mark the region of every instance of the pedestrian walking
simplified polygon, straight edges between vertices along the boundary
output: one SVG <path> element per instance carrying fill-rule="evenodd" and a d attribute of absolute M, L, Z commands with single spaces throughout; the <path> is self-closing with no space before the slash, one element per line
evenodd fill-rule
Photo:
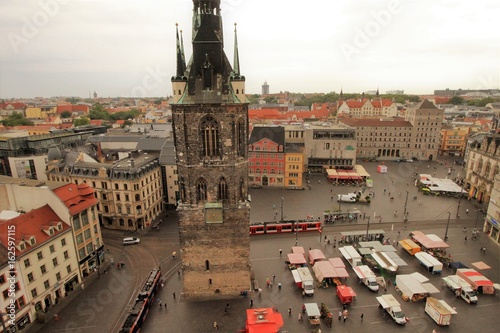
<path fill-rule="evenodd" d="M 468 232 L 467 231 L 467 227 L 464 227 L 463 230 L 464 233 Z"/>
<path fill-rule="evenodd" d="M 214 321 L 213 326 L 215 330 L 218 330 L 219 329 L 218 324 L 216 321 Z"/>
<path fill-rule="evenodd" d="M 176 254 L 175 250 L 172 254 L 172 258 L 175 259 L 176 255 Z"/>
<path fill-rule="evenodd" d="M 250 299 L 250 307 L 253 307 L 253 301 L 254 300 Z"/>
<path fill-rule="evenodd" d="M 464 239 L 465 242 L 467 242 L 468 238 L 467 234 Z"/>
<path fill-rule="evenodd" d="M 292 310 L 290 306 L 288 309 L 288 313 L 290 317 L 291 316 Z"/>
<path fill-rule="evenodd" d="M 298 321 L 302 321 L 303 320 L 302 315 L 299 311 L 298 313 Z"/>
<path fill-rule="evenodd" d="M 360 317 L 361 321 L 363 321 L 364 316 L 363 312 Z"/>
<path fill-rule="evenodd" d="M 280 291 L 282 286 L 281 282 L 278 282 L 278 287 Z"/>
<path fill-rule="evenodd" d="M 173 292 L 173 299 L 176 299 L 176 294 L 177 293 Z"/>
<path fill-rule="evenodd" d="M 275 280 L 276 276 L 277 275 L 273 274 L 273 283 Z"/>
<path fill-rule="evenodd" d="M 177 271 L 178 276 L 179 278 L 181 273 L 180 270 Z"/>
<path fill-rule="evenodd" d="M 167 308 L 167 303 L 165 301 L 164 306 L 166 310 Z"/>
<path fill-rule="evenodd" d="M 280 258 L 282 255 L 282 250 L 280 247 L 279 252 Z"/>
<path fill-rule="evenodd" d="M 339 311 L 338 314 L 338 320 L 341 321 L 342 317 L 342 311 Z"/>
<path fill-rule="evenodd" d="M 161 301 L 159 302 L 160 310 L 162 309 L 162 302 Z"/>

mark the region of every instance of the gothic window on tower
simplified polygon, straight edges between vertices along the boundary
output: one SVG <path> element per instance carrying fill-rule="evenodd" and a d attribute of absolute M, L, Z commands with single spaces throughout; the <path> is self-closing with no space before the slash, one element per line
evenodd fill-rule
<path fill-rule="evenodd" d="M 197 201 L 203 201 L 207 200 L 207 186 L 206 181 L 204 178 L 200 178 L 197 183 L 196 190 L 197 188 Z"/>
<path fill-rule="evenodd" d="M 236 123 L 236 127 L 235 136 L 236 144 L 235 144 L 237 151 L 237 155 L 240 156 L 244 157 L 245 155 L 245 123 L 243 119 L 239 118 Z"/>
<path fill-rule="evenodd" d="M 185 202 L 186 198 L 186 190 L 184 177 L 181 176 L 180 179 L 180 198 L 181 202 Z"/>
<path fill-rule="evenodd" d="M 221 177 L 219 181 L 218 188 L 218 200 L 222 200 L 224 201 L 229 199 L 228 188 L 228 186 L 225 178 L 223 177 Z"/>
<path fill-rule="evenodd" d="M 239 195 L 240 201 L 244 201 L 245 200 L 244 181 L 241 177 L 239 187 Z"/>
<path fill-rule="evenodd" d="M 215 157 L 220 156 L 219 129 L 219 124 L 216 119 L 211 116 L 205 116 L 201 121 L 201 128 L 202 156 L 205 157 Z"/>

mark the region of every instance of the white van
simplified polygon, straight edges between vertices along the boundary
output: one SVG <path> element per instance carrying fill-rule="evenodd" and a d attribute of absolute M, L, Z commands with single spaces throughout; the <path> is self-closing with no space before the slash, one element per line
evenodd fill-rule
<path fill-rule="evenodd" d="M 347 194 L 339 194 L 337 200 L 339 202 L 356 202 L 356 194 L 354 193 L 349 193 Z"/>
<path fill-rule="evenodd" d="M 139 244 L 140 243 L 140 239 L 135 237 L 128 237 L 123 239 L 123 244 L 124 246 L 127 245 Z"/>

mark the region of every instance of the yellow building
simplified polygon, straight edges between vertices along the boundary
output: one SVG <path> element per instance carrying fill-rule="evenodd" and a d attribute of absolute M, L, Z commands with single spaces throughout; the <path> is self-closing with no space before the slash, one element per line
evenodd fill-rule
<path fill-rule="evenodd" d="M 26 108 L 25 112 L 26 118 L 31 119 L 43 119 L 51 116 L 55 114 L 57 110 L 57 106 L 47 105 L 46 106 L 34 107 L 30 107 Z"/>
<path fill-rule="evenodd" d="M 286 144 L 285 165 L 285 187 L 302 187 L 302 179 L 304 168 L 304 157 L 303 153 L 304 149 L 304 145 L 296 144 Z"/>
<path fill-rule="evenodd" d="M 469 127 L 454 127 L 452 128 L 443 128 L 441 131 L 440 155 L 464 156 L 465 151 L 467 144 L 467 140 L 469 136 L 471 128 Z"/>

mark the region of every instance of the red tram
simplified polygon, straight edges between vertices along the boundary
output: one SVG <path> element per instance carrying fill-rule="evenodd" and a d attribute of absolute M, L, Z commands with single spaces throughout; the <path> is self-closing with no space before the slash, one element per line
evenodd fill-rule
<path fill-rule="evenodd" d="M 143 287 L 139 293 L 132 308 L 129 313 L 119 333 L 133 333 L 140 332 L 143 323 L 146 318 L 150 308 L 153 304 L 156 297 L 156 293 L 161 285 L 161 272 L 159 267 L 152 270 Z"/>
<path fill-rule="evenodd" d="M 322 221 L 294 221 L 290 222 L 286 221 L 285 222 L 275 223 L 266 223 L 252 224 L 249 229 L 250 235 L 268 234 L 287 233 L 298 231 L 299 232 L 313 231 L 317 231 L 321 230 L 322 225 Z"/>

